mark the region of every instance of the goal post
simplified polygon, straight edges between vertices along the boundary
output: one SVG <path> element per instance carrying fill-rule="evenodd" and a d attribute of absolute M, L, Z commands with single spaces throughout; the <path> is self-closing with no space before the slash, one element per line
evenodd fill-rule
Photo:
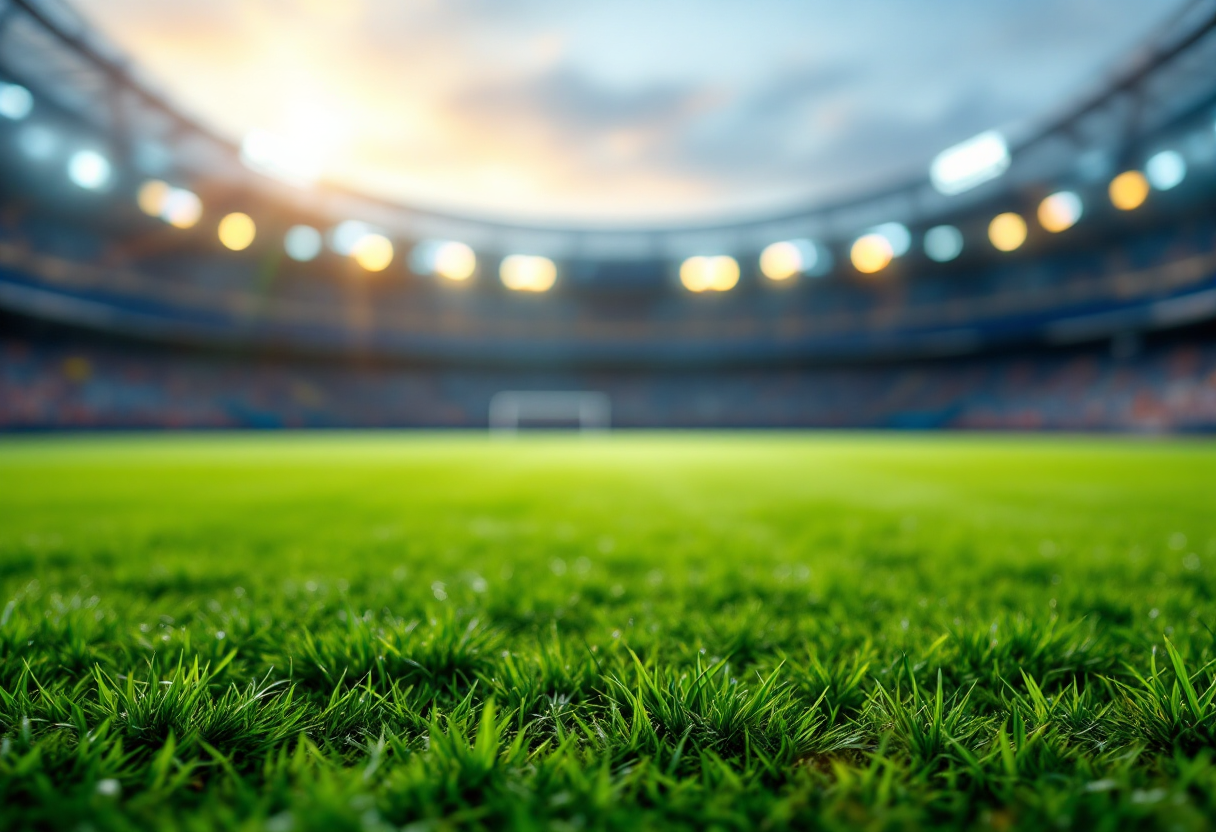
<path fill-rule="evenodd" d="M 515 433 L 522 427 L 548 427 L 577 426 L 582 432 L 603 432 L 611 427 L 611 404 L 608 396 L 601 392 L 559 391 L 502 391 L 492 397 L 489 408 L 489 429 L 496 433 Z"/>

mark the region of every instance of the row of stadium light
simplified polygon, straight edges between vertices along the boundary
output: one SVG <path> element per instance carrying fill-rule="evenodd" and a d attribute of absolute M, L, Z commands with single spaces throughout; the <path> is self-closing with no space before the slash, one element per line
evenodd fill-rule
<path fill-rule="evenodd" d="M 991 130 L 940 153 L 930 167 L 930 182 L 944 195 L 958 194 L 1004 174 L 1012 159 L 1002 134 Z M 1152 189 L 1169 190 L 1180 184 L 1188 173 L 1184 157 L 1175 150 L 1164 150 L 1150 157 L 1142 170 L 1128 170 L 1114 177 L 1108 184 L 1108 197 L 1115 208 L 1128 212 L 1142 206 Z M 783 282 L 800 275 L 820 276 L 831 269 L 831 254 L 825 247 L 806 238 L 774 242 L 759 255 L 759 271 L 772 282 Z M 340 224 L 329 232 L 329 247 L 339 255 L 348 256 L 370 273 L 386 270 L 396 256 L 392 241 L 360 221 L 351 220 Z M 880 272 L 910 249 L 913 235 L 901 223 L 884 223 L 855 238 L 849 250 L 849 261 L 858 272 L 869 275 Z M 160 180 L 148 180 L 137 193 L 140 210 L 182 230 L 196 226 L 203 216 L 203 204 L 195 193 Z M 435 275 L 457 283 L 468 280 L 477 270 L 477 257 L 470 247 L 460 241 L 422 241 L 412 249 L 408 263 L 415 273 Z M 690 256 L 680 265 L 679 278 L 684 287 L 694 293 L 730 291 L 740 280 L 740 265 L 734 257 L 719 252 Z M 515 291 L 545 292 L 556 283 L 557 267 L 551 259 L 539 255 L 511 254 L 502 259 L 498 272 L 503 285 Z M 67 157 L 66 172 L 70 181 L 84 190 L 102 190 L 113 178 L 112 162 L 98 150 L 83 147 Z M 1036 212 L 1039 225 L 1051 234 L 1066 231 L 1080 220 L 1085 206 L 1077 192 L 1064 190 L 1042 199 Z M 1021 247 L 1029 235 L 1026 219 L 1013 211 L 994 216 L 986 229 L 989 242 L 998 251 L 1011 252 Z M 922 240 L 925 255 L 940 264 L 959 258 L 965 245 L 961 230 L 951 224 L 929 228 Z M 258 233 L 255 221 L 243 212 L 226 214 L 217 225 L 218 239 L 229 250 L 241 251 L 252 245 Z M 307 225 L 295 225 L 286 233 L 283 243 L 287 256 L 301 263 L 318 258 L 326 242 L 320 230 Z M 0 82 L 0 116 L 13 121 L 23 121 L 33 109 L 33 96 L 24 86 Z M 47 158 L 54 153 L 55 137 L 45 128 L 33 126 L 23 136 L 22 146 L 32 158 Z M 243 147 L 241 156 L 258 168 L 257 148 Z"/>
<path fill-rule="evenodd" d="M 337 254 L 350 257 L 364 270 L 374 273 L 384 271 L 394 260 L 395 250 L 391 240 L 361 221 L 349 220 L 334 227 L 328 234 L 328 247 Z M 143 212 L 184 230 L 194 227 L 202 217 L 203 209 L 200 198 L 188 190 L 174 187 L 161 180 L 149 180 L 142 185 L 137 194 L 137 202 Z M 474 275 L 477 267 L 477 257 L 468 245 L 457 241 L 428 240 L 418 243 L 411 251 L 410 268 L 417 273 L 435 275 L 454 282 L 464 282 Z M 544 292 L 556 283 L 556 264 L 548 258 L 534 255 L 514 254 L 503 258 L 499 270 L 501 281 L 507 288 L 518 291 Z M 321 254 L 326 241 L 322 232 L 312 226 L 300 224 L 291 227 L 284 236 L 283 244 L 286 255 L 297 262 L 310 262 Z M 257 226 L 252 217 L 242 212 L 232 212 L 221 218 L 217 226 L 217 236 L 222 245 L 233 251 L 243 251 L 252 245 L 257 235 Z"/>
<path fill-rule="evenodd" d="M 1186 161 L 1175 150 L 1165 150 L 1148 159 L 1144 171 L 1128 170 L 1113 178 L 1107 187 L 1111 205 L 1122 211 L 1134 210 L 1144 204 L 1152 189 L 1169 190 L 1180 184 L 1186 176 Z M 912 233 L 901 223 L 885 223 L 854 239 L 849 251 L 851 264 L 861 274 L 877 274 L 910 249 Z M 774 242 L 762 252 L 759 261 L 761 273 L 771 280 L 781 282 L 802 274 L 813 273 L 823 256 L 821 247 L 808 239 Z M 682 283 L 691 291 L 728 290 L 738 282 L 739 266 L 732 258 L 720 255 L 715 257 L 697 256 L 685 261 L 680 273 Z M 1060 233 L 1073 227 L 1082 217 L 1084 206 L 1080 195 L 1073 191 L 1065 190 L 1051 194 L 1039 203 L 1036 213 L 1039 225 L 1047 232 Z M 1016 212 L 1005 212 L 994 217 L 988 225 L 987 234 L 990 244 L 1000 252 L 1014 252 L 1026 242 L 1029 228 L 1026 219 Z M 922 239 L 925 256 L 939 263 L 950 262 L 960 256 L 964 247 L 964 237 L 960 229 L 952 225 L 938 225 L 928 230 Z"/>
<path fill-rule="evenodd" d="M 1112 206 L 1128 212 L 1143 205 L 1151 189 L 1168 190 L 1180 184 L 1186 173 L 1185 162 L 1179 153 L 1167 149 L 1149 159 L 1144 172 L 1129 169 L 1109 182 L 1108 193 Z M 824 273 L 830 266 L 830 256 L 822 246 L 806 238 L 776 242 L 766 247 L 759 257 L 760 272 L 769 279 L 779 283 L 804 274 Z M 354 219 L 337 225 L 329 234 L 330 247 L 335 253 L 351 257 L 368 272 L 383 272 L 395 258 L 391 240 Z M 876 274 L 910 249 L 912 234 L 901 223 L 885 223 L 856 238 L 848 251 L 853 267 L 862 274 Z M 477 257 L 470 247 L 462 242 L 432 240 L 419 243 L 411 252 L 410 265 L 415 273 L 436 275 L 458 283 L 470 279 L 477 269 Z M 141 210 L 179 228 L 192 228 L 202 216 L 202 201 L 192 192 L 152 179 L 140 188 L 137 198 Z M 680 282 L 692 293 L 729 291 L 740 281 L 739 261 L 727 254 L 688 256 L 679 269 Z M 502 260 L 498 274 L 505 287 L 518 291 L 545 292 L 556 283 L 557 265 L 547 257 L 512 253 Z M 1051 234 L 1066 231 L 1080 220 L 1084 209 L 1082 199 L 1075 191 L 1056 191 L 1041 201 L 1036 212 L 1039 225 Z M 988 225 L 988 241 L 998 251 L 1009 252 L 1019 249 L 1028 237 L 1028 223 L 1019 213 L 1007 212 L 995 216 Z M 932 260 L 943 263 L 956 259 L 964 249 L 963 232 L 950 224 L 930 228 L 923 237 L 924 253 Z M 238 212 L 224 216 L 216 227 L 221 244 L 235 252 L 249 248 L 256 236 L 256 225 L 249 215 Z M 323 251 L 322 232 L 308 225 L 295 225 L 284 236 L 286 255 L 299 262 L 312 261 Z M 73 157 L 68 173 L 78 184 L 108 177 L 108 162 L 88 151 Z"/>

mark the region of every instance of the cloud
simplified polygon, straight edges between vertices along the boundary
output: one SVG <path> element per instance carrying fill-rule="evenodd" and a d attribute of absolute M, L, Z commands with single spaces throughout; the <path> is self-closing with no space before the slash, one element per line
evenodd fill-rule
<path fill-rule="evenodd" d="M 234 139 L 253 128 L 290 129 L 302 109 L 343 128 L 347 138 L 328 169 L 335 181 L 403 202 L 522 219 L 647 221 L 762 211 L 838 197 L 922 172 L 936 151 L 991 126 L 1022 128 L 1088 86 L 1184 0 L 1024 0 L 1018 3 L 977 3 L 972 0 L 855 0 L 758 0 L 745 4 L 714 0 L 618 0 L 610 5 L 531 0 L 75 0 L 88 14 L 189 110 Z"/>

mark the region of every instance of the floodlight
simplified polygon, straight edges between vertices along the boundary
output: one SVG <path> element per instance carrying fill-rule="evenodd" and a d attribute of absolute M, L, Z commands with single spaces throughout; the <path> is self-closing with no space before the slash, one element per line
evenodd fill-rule
<path fill-rule="evenodd" d="M 1027 226 L 1025 221 L 1019 214 L 1012 212 L 1007 212 L 995 216 L 989 225 L 989 239 L 994 247 L 1003 252 L 1009 252 L 1017 249 L 1023 244 L 1027 236 Z"/>
<path fill-rule="evenodd" d="M 886 238 L 890 245 L 892 256 L 897 257 L 904 255 L 910 249 L 911 235 L 907 227 L 897 222 L 888 222 L 871 229 L 871 233 L 878 234 Z"/>
<path fill-rule="evenodd" d="M 410 254 L 410 268 L 414 273 L 424 275 L 436 275 L 455 282 L 465 281 L 474 274 L 477 264 L 476 255 L 468 245 L 461 242 L 448 240 L 423 240 L 416 244 Z"/>
<path fill-rule="evenodd" d="M 256 226 L 251 217 L 244 213 L 234 212 L 223 217 L 218 226 L 218 237 L 222 244 L 227 248 L 233 251 L 242 251 L 251 245 L 256 235 Z"/>
<path fill-rule="evenodd" d="M 34 161 L 43 162 L 51 158 L 54 154 L 59 144 L 59 140 L 53 131 L 43 125 L 31 124 L 22 128 L 16 137 L 16 143 L 20 151 L 28 158 Z"/>
<path fill-rule="evenodd" d="M 172 188 L 165 198 L 163 208 L 160 215 L 165 222 L 179 229 L 187 229 L 196 225 L 202 215 L 203 207 L 200 198 L 190 191 L 182 188 Z"/>
<path fill-rule="evenodd" d="M 679 274 L 681 282 L 688 290 L 698 293 L 708 291 L 727 291 L 733 288 L 739 280 L 740 270 L 737 261 L 732 257 L 725 255 L 716 255 L 710 256 L 698 255 L 687 258 L 681 265 Z"/>
<path fill-rule="evenodd" d="M 303 225 L 297 225 L 289 229 L 284 239 L 284 246 L 286 254 L 292 259 L 298 262 L 307 262 L 316 258 L 320 253 L 322 246 L 322 238 L 320 232 L 311 226 Z"/>
<path fill-rule="evenodd" d="M 353 256 L 354 249 L 363 238 L 372 233 L 372 229 L 366 223 L 356 220 L 348 220 L 341 223 L 330 231 L 330 246 L 335 253 L 345 256 Z"/>
<path fill-rule="evenodd" d="M 854 242 L 850 250 L 850 259 L 855 268 L 863 274 L 873 274 L 888 266 L 894 255 L 890 241 L 886 236 L 872 232 L 860 237 Z"/>
<path fill-rule="evenodd" d="M 33 108 L 34 100 L 30 91 L 21 85 L 9 83 L 0 83 L 0 116 L 13 121 L 21 121 L 29 115 Z"/>
<path fill-rule="evenodd" d="M 143 183 L 137 193 L 137 203 L 142 212 L 153 217 L 161 217 L 164 213 L 167 201 L 172 189 L 166 182 L 154 179 Z"/>
<path fill-rule="evenodd" d="M 1008 169 L 1011 159 L 1006 139 L 997 131 L 993 130 L 985 132 L 941 152 L 933 161 L 930 170 L 930 177 L 933 185 L 940 192 L 947 195 L 959 194 L 1001 175 Z"/>
<path fill-rule="evenodd" d="M 1145 166 L 1145 174 L 1149 183 L 1158 190 L 1169 190 L 1180 184 L 1185 178 L 1187 171 L 1186 163 L 1181 154 L 1172 150 L 1165 150 L 1156 154 L 1149 159 Z"/>
<path fill-rule="evenodd" d="M 100 153 L 94 150 L 80 150 L 71 156 L 68 162 L 67 171 L 69 179 L 80 188 L 87 190 L 98 190 L 102 188 L 110 181 L 112 171 L 110 161 Z"/>
<path fill-rule="evenodd" d="M 937 262 L 948 262 L 957 258 L 962 253 L 964 242 L 963 235 L 957 227 L 950 225 L 939 225 L 928 230 L 925 234 L 923 244 L 926 255 L 931 259 Z"/>
<path fill-rule="evenodd" d="M 518 254 L 506 256 L 500 265 L 500 278 L 504 286 L 514 291 L 546 292 L 554 285 L 556 278 L 556 267 L 553 261 L 547 257 Z"/>
<path fill-rule="evenodd" d="M 461 282 L 472 276 L 476 268 L 476 256 L 471 248 L 464 243 L 453 241 L 441 242 L 435 251 L 432 269 L 435 274 L 452 281 Z"/>
<path fill-rule="evenodd" d="M 1039 205 L 1037 214 L 1040 225 L 1046 230 L 1053 233 L 1061 232 L 1075 225 L 1082 215 L 1083 209 L 1082 201 L 1076 193 L 1069 191 L 1061 191 L 1046 197 Z"/>
<path fill-rule="evenodd" d="M 1144 174 L 1135 170 L 1129 170 L 1120 174 L 1113 179 L 1109 186 L 1109 196 L 1112 203 L 1117 209 L 1127 211 L 1134 210 L 1144 203 L 1147 198 L 1150 186 Z"/>
<path fill-rule="evenodd" d="M 351 255 L 362 268 L 370 272 L 379 272 L 388 267 L 394 257 L 394 249 L 390 240 L 381 234 L 370 233 L 363 236 L 354 246 Z"/>
<path fill-rule="evenodd" d="M 818 249 L 810 240 L 798 239 L 774 243 L 765 248 L 760 257 L 760 271 L 770 280 L 783 281 L 800 274 L 814 270 L 818 264 Z"/>

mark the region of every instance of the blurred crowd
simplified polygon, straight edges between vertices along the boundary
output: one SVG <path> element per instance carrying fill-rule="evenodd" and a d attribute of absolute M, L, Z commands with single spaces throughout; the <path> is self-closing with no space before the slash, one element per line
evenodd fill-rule
<path fill-rule="evenodd" d="M 1083 347 L 885 364 L 723 370 L 560 372 L 423 368 L 355 360 L 319 360 L 196 351 L 87 336 L 68 338 L 17 332 L 0 339 L 0 430 L 142 428 L 254 428 L 376 426 L 485 427 L 490 397 L 503 390 L 596 390 L 609 394 L 616 427 L 850 427 L 1121 431 L 1216 431 L 1216 337 L 1192 334 L 1146 343 L 1131 338 L 1112 351 L 1109 342 Z"/>

